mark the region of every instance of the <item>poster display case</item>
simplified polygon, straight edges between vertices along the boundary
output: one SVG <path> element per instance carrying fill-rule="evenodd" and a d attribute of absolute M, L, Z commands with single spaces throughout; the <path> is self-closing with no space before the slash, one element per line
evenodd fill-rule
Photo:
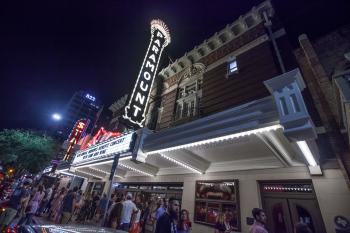
<path fill-rule="evenodd" d="M 226 216 L 232 217 L 230 223 L 234 230 L 240 231 L 240 220 L 239 197 L 239 193 L 238 180 L 217 180 L 213 181 L 196 181 L 195 200 L 195 211 L 194 222 L 201 224 L 212 226 L 214 227 L 218 218 L 219 214 L 223 214 Z"/>

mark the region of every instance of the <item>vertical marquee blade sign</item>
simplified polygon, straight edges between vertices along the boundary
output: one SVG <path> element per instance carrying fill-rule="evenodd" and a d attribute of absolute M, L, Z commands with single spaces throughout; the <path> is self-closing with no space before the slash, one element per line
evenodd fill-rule
<path fill-rule="evenodd" d="M 168 27 L 167 27 L 163 21 L 158 19 L 151 21 L 151 38 L 149 46 L 138 76 L 137 80 L 132 93 L 126 106 L 125 107 L 125 111 L 123 117 L 125 119 L 134 125 L 138 125 L 139 127 L 143 127 L 144 122 L 149 98 L 161 56 L 163 49 L 170 43 L 171 39 Z"/>
<path fill-rule="evenodd" d="M 73 149 L 73 148 L 78 142 L 82 136 L 84 136 L 85 131 L 90 122 L 89 119 L 79 119 L 75 124 L 71 133 L 68 138 L 68 147 L 64 156 L 63 160 L 68 161 L 71 159 L 71 153 Z"/>

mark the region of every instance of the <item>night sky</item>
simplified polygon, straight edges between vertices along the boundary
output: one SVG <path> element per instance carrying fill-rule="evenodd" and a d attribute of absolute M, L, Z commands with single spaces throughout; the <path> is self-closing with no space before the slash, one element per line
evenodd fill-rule
<path fill-rule="evenodd" d="M 44 130 L 52 124 L 50 116 L 54 112 L 61 112 L 68 101 L 75 91 L 86 90 L 101 100 L 106 107 L 125 94 L 131 92 L 148 45 L 150 36 L 150 21 L 154 18 L 161 18 L 171 30 L 172 41 L 163 54 L 160 70 L 169 63 L 169 57 L 174 60 L 205 40 L 262 1 L 258 0 L 178 1 L 160 1 L 150 0 L 146 1 L 90 0 L 51 0 L 16 1 L 8 0 L 0 3 L 0 111 L 0 128 L 19 128 Z M 346 0 L 274 0 L 277 13 L 284 23 L 292 43 L 296 43 L 297 35 L 306 32 L 314 38 L 349 22 L 349 5 Z"/>

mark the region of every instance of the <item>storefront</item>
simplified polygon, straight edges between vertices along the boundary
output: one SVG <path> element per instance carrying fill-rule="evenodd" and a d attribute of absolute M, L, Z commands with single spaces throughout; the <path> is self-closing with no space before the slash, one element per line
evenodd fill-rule
<path fill-rule="evenodd" d="M 321 169 L 318 158 L 319 152 L 315 142 L 316 132 L 301 96 L 301 91 L 305 88 L 300 72 L 296 70 L 265 82 L 272 96 L 264 98 L 236 107 L 178 126 L 148 134 L 141 145 L 141 151 L 145 157 L 145 163 L 134 163 L 129 160 L 123 160 L 118 170 L 122 177 L 117 178 L 123 190 L 137 193 L 149 188 L 143 184 L 178 183 L 183 184 L 181 206 L 189 211 L 193 226 L 192 232 L 212 232 L 218 214 L 223 213 L 232 216 L 232 224 L 238 232 L 248 232 L 252 221 L 251 210 L 256 207 L 265 208 L 269 217 L 268 226 L 271 232 L 291 232 L 295 224 L 301 221 L 307 223 L 317 232 L 335 232 L 334 218 L 339 215 L 350 217 L 350 207 L 343 203 L 350 203 L 350 193 L 340 169 L 336 166 Z M 283 105 L 276 104 L 276 99 L 284 97 L 289 107 L 293 99 L 289 95 L 295 95 L 294 103 L 299 112 L 282 112 Z M 103 169 L 103 165 L 97 165 L 98 169 Z M 285 90 L 284 85 L 290 87 Z"/>
<path fill-rule="evenodd" d="M 124 194 L 129 193 L 133 194 L 133 196 L 139 196 L 143 201 L 152 200 L 157 200 L 165 198 L 168 199 L 171 197 L 176 197 L 181 203 L 183 188 L 183 183 L 152 183 L 154 182 L 148 183 L 125 183 L 115 183 L 113 186 L 115 192 Z"/>

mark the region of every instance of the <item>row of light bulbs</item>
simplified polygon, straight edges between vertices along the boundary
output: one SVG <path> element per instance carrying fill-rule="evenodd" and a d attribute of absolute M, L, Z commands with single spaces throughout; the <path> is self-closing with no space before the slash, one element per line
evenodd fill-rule
<path fill-rule="evenodd" d="M 161 158 L 162 157 L 174 163 L 179 165 L 192 171 L 199 174 L 203 174 L 203 172 L 196 169 L 190 166 L 179 161 L 169 157 L 163 154 L 161 154 Z"/>
<path fill-rule="evenodd" d="M 304 188 L 288 187 L 278 187 L 272 186 L 268 186 L 263 188 L 266 190 L 277 190 L 286 191 L 284 190 L 291 191 L 312 191 L 312 189 L 310 188 Z"/>
<path fill-rule="evenodd" d="M 135 168 L 129 166 L 121 163 L 119 163 L 120 166 L 136 172 L 149 176 L 154 177 L 155 175 L 145 172 Z"/>

